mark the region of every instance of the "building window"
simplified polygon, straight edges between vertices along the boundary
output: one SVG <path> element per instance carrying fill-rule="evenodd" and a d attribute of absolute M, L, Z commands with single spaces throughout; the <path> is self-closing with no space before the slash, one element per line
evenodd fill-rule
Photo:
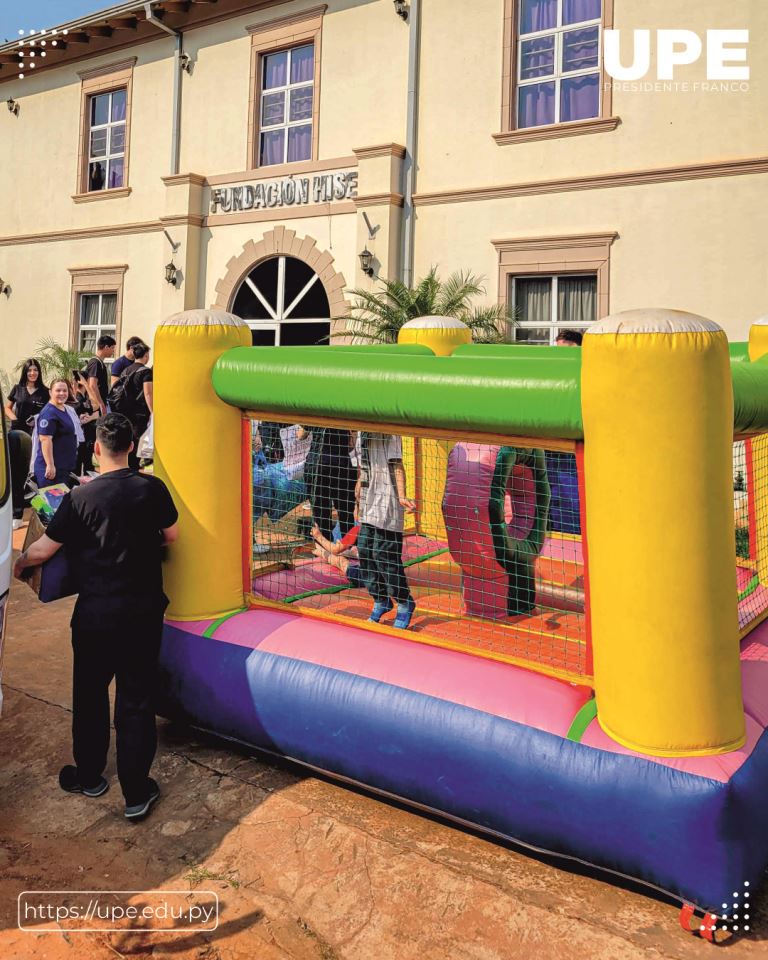
<path fill-rule="evenodd" d="M 127 96 L 125 88 L 89 97 L 89 121 L 88 192 L 124 187 L 126 132 L 126 104 Z"/>
<path fill-rule="evenodd" d="M 517 126 L 523 128 L 597 118 L 600 114 L 600 76 L 601 0 L 521 0 L 517 57 Z"/>
<path fill-rule="evenodd" d="M 517 321 L 514 338 L 519 342 L 554 344 L 560 329 L 585 329 L 593 320 L 609 315 L 610 251 L 619 234 L 611 233 L 502 239 L 491 241 L 499 256 L 498 288 L 500 302 L 514 311 Z"/>
<path fill-rule="evenodd" d="M 95 352 L 97 340 L 102 336 L 110 335 L 116 338 L 117 328 L 117 292 L 110 293 L 80 294 L 79 317 L 77 344 L 77 349 L 90 353 Z"/>
<path fill-rule="evenodd" d="M 501 117 L 501 131 L 492 135 L 498 145 L 613 131 L 621 121 L 612 114 L 612 90 L 610 79 L 603 70 L 601 50 L 604 31 L 613 27 L 614 0 L 504 0 Z"/>
<path fill-rule="evenodd" d="M 515 340 L 520 343 L 554 345 L 561 329 L 585 330 L 597 317 L 597 275 L 537 275 L 526 277 L 510 277 L 509 301 L 515 306 L 519 324 L 515 330 Z"/>
<path fill-rule="evenodd" d="M 246 321 L 252 330 L 252 341 L 254 346 L 293 346 L 327 344 L 330 338 L 331 318 L 329 299 L 318 274 L 302 260 L 287 255 L 267 259 L 252 269 L 243 281 L 233 300 L 232 312 Z"/>
<path fill-rule="evenodd" d="M 80 72 L 81 86 L 80 133 L 76 191 L 72 198 L 77 204 L 102 199 L 125 197 L 130 193 L 129 180 L 130 131 L 133 71 L 137 57 Z"/>
<path fill-rule="evenodd" d="M 318 143 L 322 27 L 326 4 L 246 27 L 251 36 L 251 74 L 252 102 L 249 106 L 247 161 L 249 167 L 275 166 L 317 159 Z"/>
<path fill-rule="evenodd" d="M 314 84 L 314 44 L 307 45 L 269 54 L 263 57 L 262 88 L 260 110 L 260 166 L 312 159 L 312 127 Z"/>

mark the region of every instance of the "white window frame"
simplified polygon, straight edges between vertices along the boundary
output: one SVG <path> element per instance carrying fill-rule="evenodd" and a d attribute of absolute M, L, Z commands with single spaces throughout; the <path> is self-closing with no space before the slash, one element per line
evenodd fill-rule
<path fill-rule="evenodd" d="M 243 281 L 251 290 L 271 317 L 267 320 L 245 320 L 249 327 L 254 330 L 273 330 L 275 334 L 275 346 L 281 346 L 281 326 L 289 324 L 323 324 L 332 326 L 332 317 L 316 318 L 291 318 L 291 313 L 311 287 L 321 282 L 318 274 L 314 272 L 311 278 L 290 304 L 285 305 L 285 285 L 286 255 L 278 255 L 277 300 L 275 307 L 271 306 L 251 278 L 250 272 Z"/>
<path fill-rule="evenodd" d="M 96 332 L 96 342 L 102 335 L 111 335 L 116 339 L 118 295 L 118 291 L 104 291 L 102 292 L 83 292 L 79 294 L 78 315 L 78 323 L 76 341 L 76 349 L 82 350 L 83 330 Z M 87 297 L 98 297 L 98 322 L 94 325 L 82 323 L 85 312 L 85 302 Z M 115 322 L 111 324 L 103 324 L 103 299 L 106 295 L 115 297 Z"/>
<path fill-rule="evenodd" d="M 518 129 L 535 129 L 535 126 L 522 126 L 520 122 L 520 90 L 526 86 L 551 82 L 555 82 L 555 107 L 553 124 L 558 124 L 562 122 L 580 122 L 584 120 L 598 118 L 602 115 L 603 99 L 601 64 L 603 39 L 602 22 L 602 8 L 607 0 L 601 0 L 601 14 L 599 18 L 566 25 L 562 23 L 564 0 L 557 0 L 557 23 L 555 27 L 544 30 L 523 34 L 522 27 L 523 3 L 519 3 L 517 31 L 517 87 L 515 93 L 515 113 Z M 594 118 L 581 118 L 576 121 L 561 121 L 561 80 L 590 75 L 596 75 L 598 79 L 598 102 L 597 111 Z M 562 67 L 563 37 L 565 33 L 592 27 L 598 27 L 598 61 L 596 66 L 574 71 L 563 72 Z M 544 38 L 554 36 L 554 73 L 527 79 L 522 79 L 523 59 L 523 44 L 530 40 Z"/>
<path fill-rule="evenodd" d="M 88 157 L 86 171 L 86 192 L 98 192 L 109 189 L 124 189 L 126 179 L 126 156 L 125 147 L 127 139 L 127 104 L 128 92 L 126 87 L 120 87 L 103 93 L 99 92 L 88 95 L 88 140 L 87 149 Z M 92 124 L 91 119 L 93 112 L 93 101 L 101 97 L 108 97 L 108 122 L 103 124 Z M 126 118 L 122 120 L 112 121 L 112 102 L 113 95 L 118 92 L 122 92 L 126 99 Z M 123 182 L 119 187 L 109 188 L 109 174 L 112 162 L 119 159 L 123 159 Z M 106 130 L 106 152 L 104 156 L 92 156 L 91 150 L 93 133 L 102 130 Z M 100 190 L 92 189 L 90 173 L 92 164 L 99 162 L 104 163 L 104 185 Z M 123 150 L 119 152 L 112 152 L 112 130 L 123 126 Z"/>
<path fill-rule="evenodd" d="M 261 91 L 258 109 L 258 151 L 259 167 L 276 165 L 278 163 L 301 162 L 288 160 L 289 128 L 310 126 L 310 142 L 313 135 L 313 127 L 315 87 L 314 75 L 315 59 L 317 52 L 315 43 L 312 41 L 295 46 L 269 52 L 262 55 L 261 69 L 262 71 L 260 87 Z M 294 83 L 290 82 L 293 52 L 312 46 L 313 54 L 313 75 L 312 80 Z M 264 84 L 268 57 L 286 53 L 287 59 L 286 78 L 288 82 L 284 86 L 265 88 Z M 308 119 L 290 121 L 290 95 L 293 90 L 308 88 L 312 90 L 312 110 Z M 262 138 L 265 133 L 270 133 L 284 129 L 282 160 L 272 163 L 265 160 L 262 153 Z M 264 105 L 266 97 L 282 93 L 284 98 L 284 119 L 282 123 L 265 125 L 264 120 Z M 312 160 L 312 149 L 310 144 L 310 156 L 303 160 Z"/>
<path fill-rule="evenodd" d="M 598 278 L 596 272 L 544 274 L 522 274 L 511 277 L 511 300 L 513 307 L 517 308 L 517 281 L 522 280 L 551 280 L 550 315 L 549 321 L 521 321 L 516 324 L 515 329 L 549 330 L 549 344 L 535 342 L 530 345 L 535 346 L 556 345 L 557 336 L 560 330 L 576 330 L 585 331 L 596 321 L 582 322 L 560 322 L 558 315 L 559 297 L 558 283 L 560 278 L 571 279 L 595 279 L 595 298 L 597 307 Z M 530 343 L 530 341 L 519 341 L 523 344 Z"/>

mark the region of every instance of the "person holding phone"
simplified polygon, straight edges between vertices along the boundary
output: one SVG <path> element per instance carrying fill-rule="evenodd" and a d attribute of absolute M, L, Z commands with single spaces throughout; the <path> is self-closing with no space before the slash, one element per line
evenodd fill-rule
<path fill-rule="evenodd" d="M 84 376 L 78 370 L 72 370 L 74 393 L 72 405 L 82 427 L 85 440 L 78 445 L 76 466 L 74 471 L 77 476 L 86 475 L 93 467 L 93 455 L 96 436 L 96 422 L 99 417 L 98 411 L 94 411 Z"/>

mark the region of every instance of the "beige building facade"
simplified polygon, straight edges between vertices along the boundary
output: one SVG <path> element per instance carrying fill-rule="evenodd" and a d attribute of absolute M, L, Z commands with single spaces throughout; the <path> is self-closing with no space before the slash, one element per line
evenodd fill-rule
<path fill-rule="evenodd" d="M 158 0 L 122 4 L 0 49 L 0 133 L 0 368 L 9 371 L 45 337 L 89 349 L 101 333 L 150 338 L 160 319 L 181 309 L 203 306 L 227 308 L 249 320 L 255 344 L 316 343 L 343 332 L 354 288 L 376 289 L 380 278 L 419 279 L 434 265 L 443 277 L 459 269 L 486 277 L 487 299 L 507 304 L 520 324 L 511 335 L 528 342 L 553 342 L 561 327 L 583 328 L 608 312 L 642 306 L 682 308 L 713 318 L 735 339 L 745 339 L 751 321 L 768 312 L 768 176 L 768 5 L 762 1 L 628 0 L 330 0 L 322 5 L 309 0 Z M 706 57 L 676 68 L 673 80 L 657 80 L 658 56 L 640 82 L 611 81 L 601 57 L 607 30 L 619 30 L 623 62 L 631 63 L 633 31 L 683 29 L 705 38 L 708 30 L 749 30 L 749 81 L 710 81 Z M 369 251 L 373 277 L 362 270 L 360 254 Z"/>

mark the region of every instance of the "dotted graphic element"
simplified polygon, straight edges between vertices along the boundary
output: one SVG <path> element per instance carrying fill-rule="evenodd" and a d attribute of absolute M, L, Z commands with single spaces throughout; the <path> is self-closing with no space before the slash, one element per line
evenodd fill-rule
<path fill-rule="evenodd" d="M 725 922 L 718 928 L 722 931 L 731 930 L 735 932 L 740 930 L 740 924 L 733 921 L 748 921 L 750 918 L 748 911 L 750 905 L 748 899 L 750 895 L 749 890 L 745 889 L 743 893 L 744 902 L 740 904 L 739 901 L 740 894 L 737 890 L 733 892 L 733 902 L 731 906 L 732 913 L 730 915 L 726 912 L 717 919 Z M 750 929 L 750 925 L 745 923 L 741 925 L 741 929 L 747 933 Z M 722 904 L 723 911 L 728 911 L 728 905 L 726 902 Z M 750 885 L 749 881 L 744 881 L 744 887 L 748 888 Z M 741 910 L 741 918 L 739 915 L 739 910 Z"/>
<path fill-rule="evenodd" d="M 46 48 L 50 42 L 51 47 L 57 47 L 59 43 L 58 37 L 59 33 L 57 29 L 47 30 L 43 29 L 39 30 L 31 29 L 27 32 L 28 40 L 21 39 L 18 44 L 19 50 L 19 79 L 24 79 L 26 70 L 36 68 L 37 64 L 36 58 L 46 58 L 48 50 L 44 49 L 32 49 L 32 47 L 39 48 Z M 17 34 L 22 38 L 26 35 L 24 30 L 20 29 Z M 61 33 L 62 37 L 68 35 L 69 31 L 65 28 Z"/>

